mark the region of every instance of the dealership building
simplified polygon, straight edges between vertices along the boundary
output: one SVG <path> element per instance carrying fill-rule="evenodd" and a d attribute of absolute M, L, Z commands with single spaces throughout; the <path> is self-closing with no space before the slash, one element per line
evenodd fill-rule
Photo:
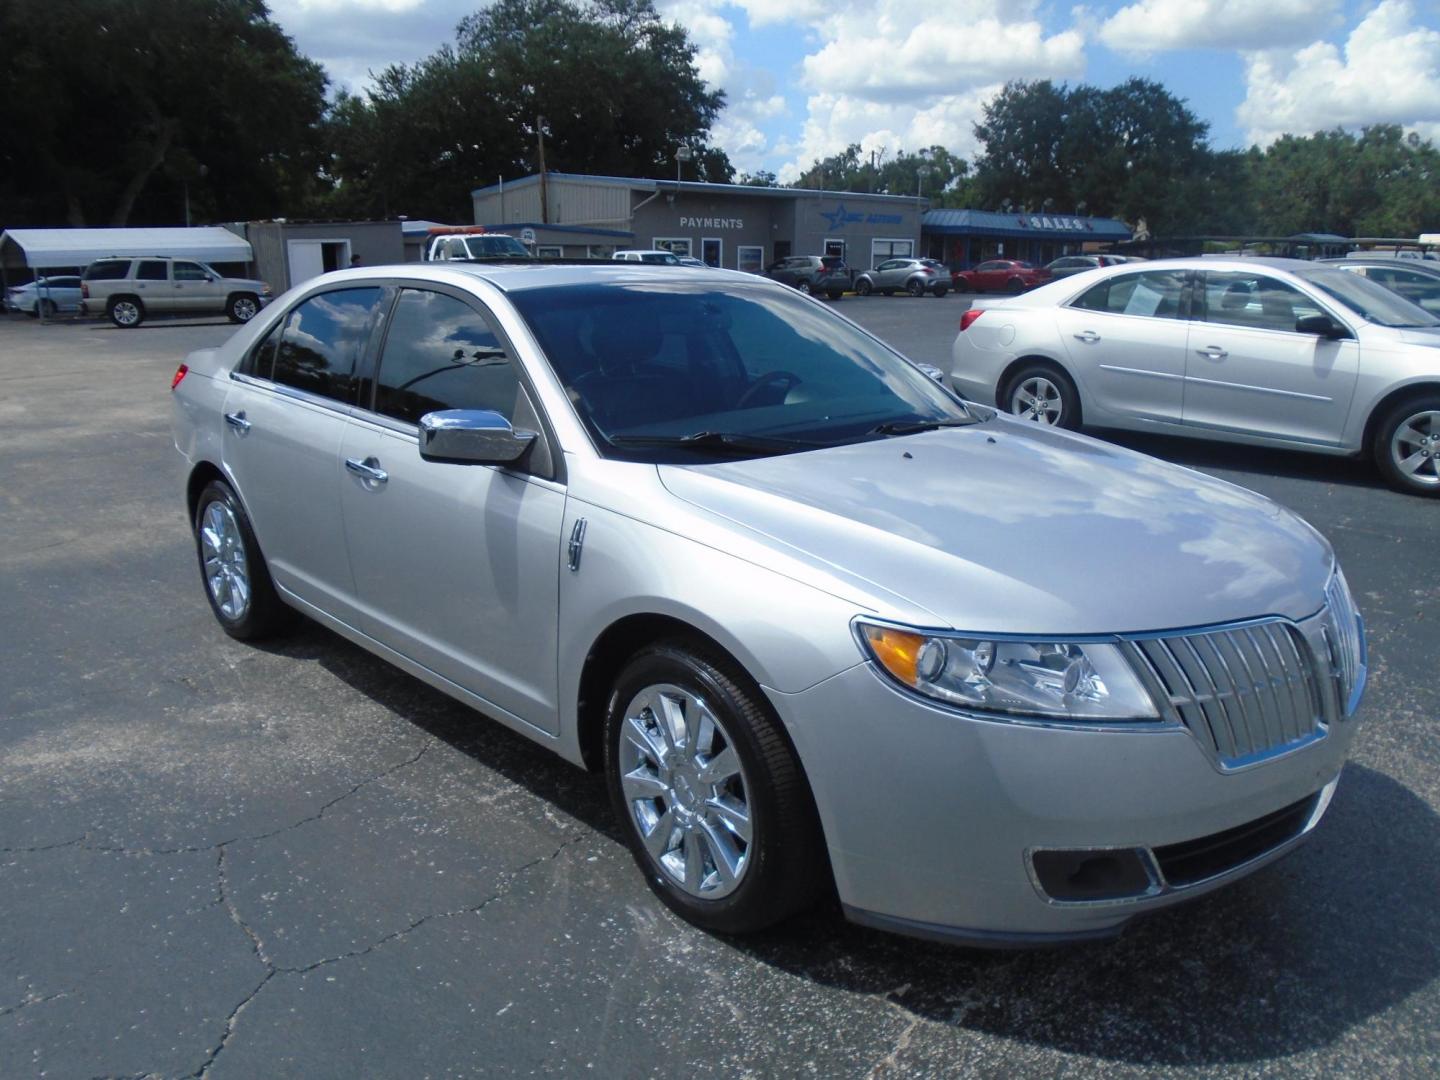
<path fill-rule="evenodd" d="M 837 254 L 854 267 L 866 269 L 889 257 L 920 255 L 921 217 L 927 201 L 916 197 L 695 182 L 579 175 L 549 172 L 472 191 L 475 224 L 524 236 L 541 256 L 606 257 L 621 248 L 666 249 L 719 267 L 757 272 L 781 258 L 793 255 Z"/>

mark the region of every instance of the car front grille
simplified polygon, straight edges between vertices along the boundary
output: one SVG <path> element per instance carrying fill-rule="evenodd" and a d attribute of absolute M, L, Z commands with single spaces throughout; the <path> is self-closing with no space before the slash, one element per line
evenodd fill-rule
<path fill-rule="evenodd" d="M 1296 625 L 1276 620 L 1170 636 L 1132 639 L 1125 643 L 1135 667 L 1151 685 L 1152 693 L 1176 715 L 1225 768 L 1239 768 L 1323 737 L 1329 712 L 1335 705 L 1314 649 Z"/>

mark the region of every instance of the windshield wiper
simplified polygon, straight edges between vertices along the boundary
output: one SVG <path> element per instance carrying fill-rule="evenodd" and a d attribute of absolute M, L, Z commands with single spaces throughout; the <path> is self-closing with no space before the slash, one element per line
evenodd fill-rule
<path fill-rule="evenodd" d="M 889 436 L 905 435 L 945 428 L 969 426 L 979 422 L 977 417 L 972 417 L 934 420 L 904 421 L 890 421 L 881 423 L 870 429 L 869 434 Z"/>
<path fill-rule="evenodd" d="M 609 437 L 608 441 L 617 446 L 658 447 L 673 447 L 720 453 L 780 453 L 818 448 L 827 444 L 775 437 L 715 431 L 702 431 L 685 435 L 618 435 Z"/>

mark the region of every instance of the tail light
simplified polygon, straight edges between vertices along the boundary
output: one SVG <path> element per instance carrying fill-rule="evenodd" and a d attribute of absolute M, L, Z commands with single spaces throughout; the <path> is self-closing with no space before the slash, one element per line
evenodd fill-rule
<path fill-rule="evenodd" d="M 90 292 L 88 286 L 88 282 L 82 281 L 81 290 L 82 298 L 88 299 L 90 296 Z"/>
<path fill-rule="evenodd" d="M 173 377 L 170 389 L 174 391 L 185 377 L 188 373 L 188 365 L 183 363 L 179 365 Z"/>
<path fill-rule="evenodd" d="M 927 275 L 932 275 L 936 272 L 933 268 L 929 267 L 923 267 L 922 272 Z"/>
<path fill-rule="evenodd" d="M 969 328 L 980 316 L 984 314 L 984 309 L 979 309 L 971 308 L 962 314 L 959 326 L 960 331 L 963 332 Z"/>

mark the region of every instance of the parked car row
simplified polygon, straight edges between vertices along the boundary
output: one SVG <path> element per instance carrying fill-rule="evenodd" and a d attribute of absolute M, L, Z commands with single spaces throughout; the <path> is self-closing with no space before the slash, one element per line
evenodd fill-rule
<path fill-rule="evenodd" d="M 4 308 L 31 315 L 69 313 L 106 316 L 119 328 L 139 327 L 151 314 L 225 314 L 232 322 L 243 323 L 254 317 L 273 296 L 269 284 L 258 280 L 229 278 L 202 261 L 158 256 L 102 258 L 94 262 L 80 275 L 55 275 L 6 290 Z"/>
<path fill-rule="evenodd" d="M 1440 317 L 1350 267 L 1287 259 L 1206 257 L 1107 267 L 1044 285 L 1021 297 L 991 302 L 979 300 L 962 317 L 952 353 L 951 383 L 963 396 L 1045 425 L 1074 429 L 1082 424 L 1293 448 L 1340 455 L 1369 454 L 1393 487 L 1417 494 L 1440 495 Z"/>

